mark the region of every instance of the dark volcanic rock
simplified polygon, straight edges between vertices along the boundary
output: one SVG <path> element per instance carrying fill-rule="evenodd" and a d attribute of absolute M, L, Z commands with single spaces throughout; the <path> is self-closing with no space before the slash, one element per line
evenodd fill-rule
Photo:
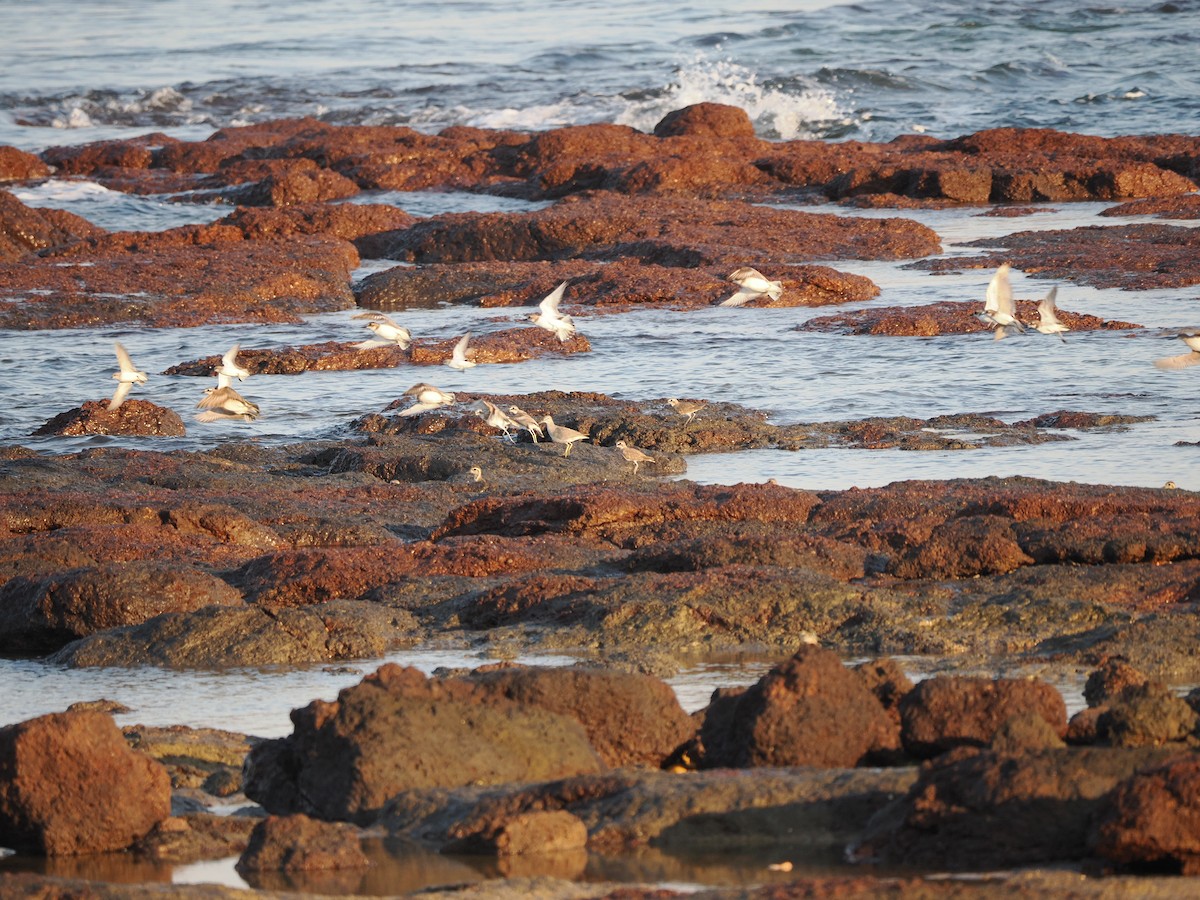
<path fill-rule="evenodd" d="M 170 814 L 170 781 L 164 768 L 149 757 L 130 749 L 110 716 L 99 712 L 82 711 L 46 715 L 0 729 L 0 830 L 5 845 L 28 852 L 52 856 L 88 854 L 125 849 Z"/>
<path fill-rule="evenodd" d="M 873 693 L 830 651 L 807 645 L 735 698 L 715 704 L 701 727 L 700 736 L 703 747 L 700 764 L 704 768 L 769 766 L 807 766 L 852 767 L 899 748 L 899 729 Z"/>
<path fill-rule="evenodd" d="M 86 401 L 82 406 L 56 416 L 34 431 L 33 435 L 55 435 L 74 436 L 94 434 L 140 436 L 183 436 L 186 432 L 183 421 L 174 411 L 145 400 L 129 397 L 116 410 L 108 411 L 108 401 Z"/>
<path fill-rule="evenodd" d="M 371 864 L 362 851 L 357 828 L 345 824 L 315 820 L 301 814 L 286 816 L 269 816 L 258 823 L 251 834 L 248 846 L 237 862 L 238 871 L 281 871 L 292 872 L 329 869 L 362 868 Z"/>
<path fill-rule="evenodd" d="M 812 318 L 796 328 L 802 331 L 827 332 L 845 332 L 849 334 L 929 337 L 950 334 L 969 334 L 990 335 L 992 329 L 979 321 L 975 315 L 982 310 L 983 291 L 978 302 L 948 301 L 918 306 L 875 308 Z M 1114 320 L 1106 320 L 1096 316 L 1058 309 L 1059 320 L 1072 331 L 1121 330 L 1140 328 L 1137 324 Z M 1038 322 L 1037 300 L 1016 300 L 1017 316 L 1024 322 Z M 1010 336 L 1010 340 L 1030 339 L 1040 340 L 1048 336 L 1032 334 Z"/>
<path fill-rule="evenodd" d="M 0 586 L 0 646 L 25 652 L 57 648 L 71 640 L 114 627 L 137 624 L 165 612 L 187 612 L 214 604 L 241 605 L 241 593 L 215 576 L 168 561 L 134 561 L 71 569 L 61 574 L 38 579 L 17 577 Z"/>
<path fill-rule="evenodd" d="M 1061 695 L 1052 685 L 1036 681 L 956 677 L 942 677 L 923 680 L 899 704 L 902 726 L 901 736 L 906 750 L 915 756 L 930 757 L 955 747 L 988 745 L 1004 722 L 1011 716 L 1033 712 L 1043 717 L 1061 738 L 1067 731 L 1066 707 Z"/>
<path fill-rule="evenodd" d="M 481 700 L 471 696 L 471 689 L 429 679 L 416 669 L 385 665 L 358 685 L 341 691 L 335 703 L 316 701 L 292 714 L 295 730 L 290 737 L 256 746 L 247 760 L 246 794 L 276 813 L 303 812 L 323 818 L 368 822 L 398 793 L 412 788 L 541 779 L 597 772 L 603 768 L 582 727 L 571 718 L 496 697 Z"/>
<path fill-rule="evenodd" d="M 853 851 L 854 858 L 958 870 L 986 870 L 990 868 L 1082 859 L 1088 855 L 1088 835 L 1094 816 L 1106 806 L 1106 794 L 1139 769 L 1154 766 L 1170 755 L 1160 750 L 1124 750 L 1093 748 L 1052 749 L 1013 755 L 961 748 L 921 768 L 919 779 L 905 798 L 878 811 Z"/>
<path fill-rule="evenodd" d="M 1116 787 L 1098 816 L 1092 837 L 1091 847 L 1098 855 L 1114 862 L 1136 868 L 1173 871 L 1194 875 L 1200 872 L 1200 757 L 1191 753 L 1165 763 L 1160 767 L 1146 769 L 1133 775 Z"/>

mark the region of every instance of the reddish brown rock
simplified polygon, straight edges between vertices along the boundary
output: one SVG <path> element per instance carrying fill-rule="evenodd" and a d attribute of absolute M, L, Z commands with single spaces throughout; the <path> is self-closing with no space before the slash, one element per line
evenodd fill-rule
<path fill-rule="evenodd" d="M 248 845 L 237 862 L 238 871 L 280 871 L 289 872 L 368 867 L 370 862 L 362 850 L 358 830 L 346 824 L 314 820 L 302 814 L 285 816 L 269 816 L 257 824 L 251 834 Z"/>
<path fill-rule="evenodd" d="M 0 181 L 21 181 L 48 177 L 51 173 L 51 169 L 36 156 L 11 146 L 0 146 Z"/>
<path fill-rule="evenodd" d="M 935 527 L 927 540 L 909 548 L 893 560 L 888 571 L 900 578 L 957 578 L 1010 572 L 1021 566 L 1033 564 L 1034 560 L 1022 550 L 1010 519 L 997 516 L 982 515 L 953 518 Z"/>
<path fill-rule="evenodd" d="M 285 207 L 347 198 L 359 193 L 359 188 L 353 181 L 335 172 L 323 169 L 310 159 L 299 159 L 241 160 L 223 165 L 211 181 L 240 186 L 226 193 L 232 201 L 243 206 L 260 206 Z"/>
<path fill-rule="evenodd" d="M 858 676 L 866 688 L 876 697 L 899 729 L 900 724 L 899 703 L 914 687 L 913 683 L 894 659 L 884 658 L 855 666 L 852 671 Z"/>
<path fill-rule="evenodd" d="M 497 698 L 482 702 L 460 696 L 466 692 L 444 682 L 428 680 L 419 670 L 388 664 L 356 686 L 342 691 L 335 703 L 317 701 L 292 713 L 295 729 L 291 737 L 258 745 L 247 759 L 245 793 L 275 813 L 303 812 L 327 819 L 342 819 L 365 823 L 376 816 L 388 799 L 409 788 L 543 779 L 598 772 L 603 768 L 582 727 L 571 718 Z"/>
<path fill-rule="evenodd" d="M 1108 792 L 1141 768 L 1153 767 L 1169 755 L 1162 751 L 1089 748 L 1048 749 L 1014 755 L 960 748 L 921 768 L 919 777 L 905 798 L 878 812 L 851 853 L 857 861 L 881 861 L 956 870 L 978 871 L 1008 866 L 1079 860 L 1089 855 L 1088 837 L 1093 818 L 1105 805 Z"/>
<path fill-rule="evenodd" d="M 587 338 L 578 332 L 564 343 L 547 329 L 532 326 L 527 327 L 504 329 L 471 337 L 466 353 L 468 359 L 479 364 L 516 363 L 551 354 L 566 355 L 581 352 L 590 352 L 591 346 Z M 410 362 L 415 365 L 439 365 L 449 360 L 458 341 L 458 336 L 433 344 L 414 342 L 411 351 Z"/>
<path fill-rule="evenodd" d="M 1190 193 L 1165 197 L 1155 197 L 1137 200 L 1104 209 L 1098 215 L 1106 217 L 1118 217 L 1151 216 L 1168 219 L 1190 220 L 1200 218 L 1200 194 Z"/>
<path fill-rule="evenodd" d="M 1200 756 L 1190 753 L 1133 775 L 1115 788 L 1097 819 L 1091 841 L 1092 850 L 1106 860 L 1135 868 L 1175 871 L 1187 875 L 1200 874 Z"/>
<path fill-rule="evenodd" d="M 947 334 L 989 334 L 992 329 L 979 321 L 976 316 L 982 309 L 982 290 L 979 302 L 963 302 L 949 301 L 912 307 L 886 307 L 815 317 L 798 326 L 798 330 L 820 332 L 843 332 L 855 334 L 926 337 Z M 1071 331 L 1124 330 L 1144 327 L 1137 324 L 1116 320 L 1106 320 L 1096 316 L 1059 309 L 1059 318 Z M 1037 322 L 1036 300 L 1017 300 L 1018 318 L 1025 322 Z M 1036 335 L 1016 335 L 1010 339 L 1041 339 L 1045 336 Z"/>
<path fill-rule="evenodd" d="M 1090 673 L 1084 685 L 1083 694 L 1089 708 L 1104 705 L 1128 687 L 1141 686 L 1149 680 L 1146 676 L 1124 659 L 1114 658 L 1107 661 Z"/>
<path fill-rule="evenodd" d="M 703 749 L 701 767 L 807 766 L 852 767 L 899 749 L 899 731 L 879 701 L 832 651 L 807 645 L 716 712 L 706 716 L 700 732 Z"/>
<path fill-rule="evenodd" d="M 656 137 L 687 135 L 708 135 L 720 137 L 754 137 L 753 124 L 748 114 L 741 108 L 712 102 L 702 102 L 670 112 L 659 121 L 653 130 Z"/>
<path fill-rule="evenodd" d="M 867 554 L 859 547 L 804 533 L 781 534 L 774 530 L 743 525 L 718 527 L 714 533 L 653 543 L 638 549 L 627 558 L 626 565 L 631 571 L 677 572 L 732 565 L 777 566 L 789 568 L 803 567 L 822 572 L 846 581 L 864 576 Z"/>
<path fill-rule="evenodd" d="M 117 168 L 144 169 L 153 164 L 157 147 L 169 147 L 180 142 L 162 133 L 154 133 L 121 140 L 106 140 L 70 146 L 53 146 L 41 152 L 41 158 L 56 169 L 59 175 L 91 175 L 98 169 L 113 167 Z"/>
<path fill-rule="evenodd" d="M 1165 685 L 1155 682 L 1147 682 L 1142 684 L 1127 686 L 1110 698 L 1106 709 L 1100 714 L 1097 724 L 1098 735 L 1113 746 L 1122 747 L 1159 746 L 1185 740 L 1196 730 L 1200 717 L 1184 699 L 1171 693 Z"/>
<path fill-rule="evenodd" d="M 1065 704 L 1060 693 L 1050 685 L 1037 681 L 942 676 L 923 680 L 899 704 L 902 726 L 901 735 L 905 749 L 914 756 L 925 758 L 962 746 L 987 746 L 1008 717 L 1034 712 L 1045 719 L 1061 738 L 1067 732 L 1067 720 Z"/>
<path fill-rule="evenodd" d="M 60 435 L 73 436 L 94 434 L 140 436 L 181 436 L 187 433 L 183 421 L 174 411 L 146 400 L 128 398 L 115 410 L 108 410 L 109 401 L 86 401 L 82 406 L 56 416 L 34 431 L 34 435 Z"/>
<path fill-rule="evenodd" d="M 362 204 L 300 203 L 281 208 L 240 207 L 233 213 L 219 220 L 219 224 L 230 225 L 240 229 L 247 239 L 256 240 L 272 237 L 290 237 L 318 234 L 355 242 L 369 235 L 408 227 L 417 221 L 415 217 L 396 207 L 380 204 Z"/>
<path fill-rule="evenodd" d="M 145 755 L 129 749 L 111 717 L 99 712 L 82 711 L 47 715 L 0 729 L 0 827 L 6 845 L 23 851 L 51 856 L 76 855 L 126 849 L 170 814 L 170 779 L 161 765 Z"/>
<path fill-rule="evenodd" d="M 79 568 L 43 578 L 13 578 L 0 587 L 0 645 L 25 651 L 55 649 L 73 639 L 110 628 L 141 623 L 164 612 L 190 611 L 214 604 L 235 606 L 242 602 L 240 593 L 218 577 L 169 561 L 107 563 L 93 567 Z"/>
<path fill-rule="evenodd" d="M 453 850 L 493 853 L 499 856 L 517 856 L 529 854 L 550 854 L 581 850 L 587 845 L 588 831 L 583 821 L 566 810 L 548 810 L 519 813 L 503 820 L 484 832 L 473 834 L 468 838 L 461 838 L 452 845 Z"/>
<path fill-rule="evenodd" d="M 82 239 L 104 234 L 103 230 L 72 214 L 55 210 L 41 210 L 27 207 L 8 192 L 0 190 L 0 266 L 47 249 L 73 243 Z"/>

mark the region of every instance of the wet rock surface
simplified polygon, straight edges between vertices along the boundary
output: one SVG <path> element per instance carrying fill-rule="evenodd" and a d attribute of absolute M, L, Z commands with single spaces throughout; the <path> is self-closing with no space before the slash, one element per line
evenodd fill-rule
<path fill-rule="evenodd" d="M 992 337 L 993 328 L 975 318 L 982 308 L 982 299 L 974 302 L 946 302 L 909 307 L 879 308 L 815 317 L 798 326 L 798 330 L 820 332 L 843 332 L 851 334 L 929 337 L 940 335 L 978 334 Z M 1105 319 L 1060 308 L 1057 313 L 1060 320 L 1070 331 L 1127 330 L 1143 327 L 1133 323 Z M 1017 299 L 1017 319 L 1027 323 L 1038 323 L 1037 301 Z M 1054 339 L 1050 336 L 1037 334 L 1009 335 L 1010 341 Z"/>
<path fill-rule="evenodd" d="M 109 401 L 87 401 L 81 406 L 58 415 L 34 431 L 34 435 L 55 435 L 70 436 L 93 435 L 163 436 L 183 436 L 186 432 L 186 426 L 176 412 L 148 401 L 134 398 L 125 400 L 116 410 L 108 410 Z"/>

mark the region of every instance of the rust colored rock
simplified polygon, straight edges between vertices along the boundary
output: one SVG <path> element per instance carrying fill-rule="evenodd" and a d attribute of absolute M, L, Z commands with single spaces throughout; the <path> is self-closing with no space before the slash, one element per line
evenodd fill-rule
<path fill-rule="evenodd" d="M 180 142 L 162 133 L 153 133 L 124 140 L 105 140 L 70 146 L 53 146 L 41 152 L 41 158 L 56 169 L 59 175 L 89 175 L 102 168 L 145 169 L 154 163 L 156 147 L 171 146 Z"/>
<path fill-rule="evenodd" d="M 108 401 L 86 401 L 82 406 L 56 416 L 34 431 L 33 435 L 57 435 L 74 436 L 96 434 L 152 437 L 157 436 L 182 436 L 187 432 L 182 419 L 173 411 L 146 400 L 128 398 L 115 410 L 108 410 Z"/>
<path fill-rule="evenodd" d="M 1109 700 L 1108 707 L 1099 717 L 1097 725 L 1100 737 L 1117 747 L 1161 746 L 1168 743 L 1184 741 L 1196 730 L 1200 717 L 1184 699 L 1173 694 L 1161 683 L 1147 682 L 1126 687 Z"/>
<path fill-rule="evenodd" d="M 368 823 L 392 796 L 409 788 L 545 779 L 599 772 L 603 767 L 581 726 L 571 718 L 498 698 L 481 701 L 470 698 L 470 688 L 427 679 L 419 670 L 387 664 L 356 686 L 342 690 L 336 702 L 316 701 L 292 714 L 295 729 L 291 737 L 258 745 L 247 759 L 245 793 L 275 813 L 303 812 L 323 818 Z"/>
<path fill-rule="evenodd" d="M 477 689 L 474 695 L 481 699 L 506 698 L 522 705 L 535 706 L 572 718 L 583 726 L 592 745 L 605 764 L 610 767 L 641 766 L 659 767 L 669 754 L 693 732 L 693 725 L 669 685 L 649 675 L 598 669 L 520 666 L 475 671 L 465 679 Z"/>
<path fill-rule="evenodd" d="M 1083 694 L 1089 708 L 1104 705 L 1128 687 L 1141 686 L 1148 681 L 1146 676 L 1124 659 L 1115 658 L 1106 661 L 1100 666 L 1089 674 L 1084 686 Z"/>
<path fill-rule="evenodd" d="M 358 193 L 359 189 L 355 182 L 338 173 L 320 167 L 309 158 L 296 159 L 242 160 L 222 166 L 213 180 L 240 186 L 228 192 L 232 201 L 243 206 L 260 206 L 285 207 L 348 198 Z"/>
<path fill-rule="evenodd" d="M 919 777 L 905 798 L 878 811 L 851 854 L 858 861 L 881 861 L 946 869 L 979 871 L 991 868 L 1083 859 L 1089 854 L 1088 835 L 1094 816 L 1105 807 L 1108 792 L 1140 769 L 1157 765 L 1170 755 L 1160 750 L 1123 750 L 1096 748 L 1049 749 L 1012 755 L 961 748 L 921 768 Z"/>
<path fill-rule="evenodd" d="M 864 576 L 867 554 L 859 547 L 809 534 L 795 533 L 780 534 L 771 529 L 741 526 L 730 528 L 720 528 L 715 533 L 650 544 L 635 551 L 625 562 L 630 571 L 676 572 L 731 565 L 778 566 L 787 568 L 806 567 L 846 581 Z"/>
<path fill-rule="evenodd" d="M 808 645 L 736 697 L 732 705 L 713 717 L 706 716 L 699 735 L 704 749 L 700 762 L 702 768 L 771 766 L 851 767 L 871 761 L 875 756 L 899 750 L 899 731 L 880 703 L 857 676 L 844 666 L 835 652 Z"/>
<path fill-rule="evenodd" d="M 913 683 L 894 659 L 884 658 L 855 666 L 852 671 L 859 676 L 864 685 L 879 701 L 899 727 L 899 703 L 914 687 Z"/>
<path fill-rule="evenodd" d="M 656 137 L 666 137 L 684 135 L 707 135 L 719 137 L 754 137 L 753 124 L 748 114 L 742 108 L 711 102 L 702 102 L 670 112 L 659 121 L 653 130 Z"/>
<path fill-rule="evenodd" d="M 349 277 L 359 260 L 351 243 L 317 235 L 249 241 L 233 226 L 187 226 L 158 233 L 121 233 L 92 238 L 0 266 L 0 288 L 10 295 L 28 294 L 20 304 L 0 305 L 0 325 L 9 328 L 64 328 L 134 321 L 152 326 L 186 327 L 218 321 L 295 322 L 299 314 L 350 308 L 353 304 Z"/>
<path fill-rule="evenodd" d="M 219 224 L 231 225 L 241 230 L 247 239 L 258 240 L 270 237 L 289 237 L 318 234 L 353 241 L 381 232 L 406 228 L 417 221 L 415 217 L 396 207 L 380 204 L 362 204 L 300 203 L 281 208 L 240 207 L 233 213 L 219 220 Z"/>
<path fill-rule="evenodd" d="M 36 156 L 11 146 L 4 145 L 0 147 L 0 181 L 21 181 L 48 177 L 51 173 L 50 168 Z"/>
<path fill-rule="evenodd" d="M 28 207 L 7 191 L 0 190 L 0 266 L 49 248 L 69 244 L 85 238 L 103 234 L 103 230 L 72 214 L 54 210 L 41 210 Z"/>
<path fill-rule="evenodd" d="M 6 846 L 51 857 L 124 850 L 170 814 L 171 785 L 166 770 L 150 757 L 130 749 L 109 714 L 88 711 L 49 714 L 0 729 L 0 828 Z"/>
<path fill-rule="evenodd" d="M 565 355 L 591 351 L 591 344 L 580 332 L 563 342 L 547 329 L 532 326 L 506 329 L 473 336 L 470 341 L 466 353 L 468 359 L 479 364 L 516 363 L 548 355 Z M 428 344 L 418 341 L 413 344 L 409 361 L 415 365 L 439 365 L 449 360 L 460 337 L 454 337 L 444 341 Z"/>
<path fill-rule="evenodd" d="M 1200 758 L 1193 752 L 1160 765 L 1134 774 L 1115 788 L 1098 816 L 1091 839 L 1091 849 L 1101 857 L 1126 866 L 1156 870 L 1174 870 L 1186 875 L 1200 874 Z"/>
<path fill-rule="evenodd" d="M 815 317 L 798 326 L 798 330 L 820 332 L 843 332 L 860 335 L 915 336 L 922 337 L 950 334 L 970 334 L 987 335 L 991 329 L 980 323 L 976 316 L 982 309 L 982 290 L 979 302 L 962 302 L 950 301 L 911 307 L 885 307 Z M 1073 331 L 1126 330 L 1144 327 L 1137 324 L 1058 309 L 1059 319 Z M 1036 322 L 1038 318 L 1035 300 L 1017 300 L 1018 318 L 1026 322 Z M 1031 339 L 1042 339 L 1042 335 L 1026 335 Z"/>
<path fill-rule="evenodd" d="M 212 605 L 240 605 L 241 593 L 213 575 L 170 561 L 107 563 L 92 567 L 72 569 L 60 574 L 41 578 L 13 578 L 0 587 L 0 646 L 26 651 L 56 649 L 73 639 L 115 627 L 137 624 L 163 613 L 189 611 Z"/>
<path fill-rule="evenodd" d="M 940 240 L 932 230 L 911 220 L 856 218 L 758 206 L 749 203 L 672 198 L 633 199 L 606 193 L 568 198 L 544 210 L 520 214 L 472 213 L 436 217 L 397 233 L 386 255 L 401 260 L 421 263 L 496 260 L 550 260 L 577 257 L 601 261 L 629 257 L 653 264 L 688 267 L 719 264 L 734 269 L 750 259 L 769 258 L 781 264 L 826 259 L 894 259 L 926 256 L 940 251 Z"/>
<path fill-rule="evenodd" d="M 1004 721 L 996 731 L 988 747 L 996 753 L 1014 755 L 1041 750 L 1060 749 L 1066 746 L 1063 739 L 1042 716 L 1034 712 L 1011 716 Z"/>
<path fill-rule="evenodd" d="M 983 515 L 954 518 L 934 528 L 928 539 L 909 549 L 893 560 L 888 569 L 890 573 L 905 579 L 930 578 L 956 578 L 1005 573 L 1033 563 L 1033 559 L 1021 549 L 1011 520 L 1003 517 Z"/>
<path fill-rule="evenodd" d="M 899 704 L 902 723 L 902 738 L 905 749 L 914 756 L 927 758 L 957 747 L 988 746 L 1003 723 L 1011 716 L 1035 712 L 1046 720 L 1061 738 L 1067 731 L 1067 720 L 1065 704 L 1060 693 L 1051 685 L 1036 681 L 939 676 L 921 681 Z"/>
<path fill-rule="evenodd" d="M 1104 217 L 1147 216 L 1184 220 L 1200 218 L 1200 194 L 1192 193 L 1172 196 L 1141 199 L 1122 204 L 1102 210 L 1099 215 Z"/>
<path fill-rule="evenodd" d="M 258 823 L 251 833 L 248 845 L 236 864 L 237 869 L 244 872 L 265 871 L 299 872 L 303 871 L 368 867 L 370 862 L 362 850 L 358 829 L 342 823 L 318 821 L 302 814 L 286 816 L 269 816 Z"/>
<path fill-rule="evenodd" d="M 482 842 L 481 846 L 501 856 L 555 853 L 580 849 L 586 847 L 588 836 L 587 827 L 581 819 L 566 810 L 523 812 L 506 820 L 497 831 Z"/>

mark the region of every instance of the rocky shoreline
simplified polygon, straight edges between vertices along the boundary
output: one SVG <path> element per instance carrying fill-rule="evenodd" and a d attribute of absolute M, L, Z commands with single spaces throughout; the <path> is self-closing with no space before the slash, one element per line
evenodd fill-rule
<path fill-rule="evenodd" d="M 489 860 L 490 890 L 558 896 L 667 896 L 660 887 L 618 888 L 604 861 L 640 854 L 660 882 L 676 881 L 685 857 L 738 850 L 754 856 L 754 887 L 714 887 L 700 896 L 1157 896 L 1195 888 L 1199 699 L 1179 686 L 1200 681 L 1200 498 L 1190 491 L 994 478 L 899 482 L 880 488 L 804 492 L 773 483 L 705 487 L 683 479 L 691 453 L 895 447 L 918 452 L 1071 440 L 1082 431 L 1124 428 L 1144 418 L 1062 408 L 1010 423 L 986 413 L 774 425 L 763 412 L 705 396 L 687 417 L 663 398 L 631 401 L 596 393 L 546 391 L 520 394 L 459 393 L 451 403 L 412 416 L 405 396 L 325 439 L 277 445 L 230 441 L 200 451 L 156 450 L 150 438 L 184 427 L 172 411 L 133 397 L 112 412 L 93 400 L 56 418 L 49 433 L 146 435 L 145 446 L 45 455 L 13 443 L 0 449 L 0 652 L 72 666 L 212 668 L 362 661 L 433 641 L 573 653 L 582 664 L 557 670 L 503 665 L 433 675 L 386 665 L 337 698 L 293 711 L 294 734 L 275 740 L 195 729 L 117 728 L 106 711 L 73 710 L 0 729 L 0 844 L 59 861 L 96 853 L 168 863 L 239 856 L 241 876 L 262 892 L 356 890 L 379 864 L 370 842 Z M 663 304 L 686 312 L 725 300 L 730 269 L 765 256 L 787 265 L 781 296 L 758 304 L 827 306 L 874 297 L 874 283 L 824 263 L 885 258 L 935 270 L 996 266 L 998 256 L 939 258 L 938 236 L 912 219 L 809 212 L 772 202 L 872 207 L 1128 200 L 1109 214 L 1195 216 L 1200 140 L 1182 135 L 1104 139 L 1029 129 L 873 144 L 759 141 L 742 111 L 703 103 L 668 116 L 651 135 L 613 126 L 576 126 L 533 135 L 453 127 L 438 135 L 295 120 L 221 131 L 201 142 L 155 136 L 27 153 L 0 147 L 0 177 L 13 182 L 80 175 L 116 190 L 238 207 L 213 225 L 111 234 L 67 213 L 30 208 L 0 190 L 0 327 L 25 330 L 126 323 L 147 327 L 283 321 L 328 310 L 519 306 L 569 280 L 590 315 Z M 1004 259 L 1056 278 L 1137 288 L 1200 284 L 1191 229 L 1140 223 L 1009 235 Z M 256 374 L 441 364 L 455 341 L 414 342 L 411 347 L 322 344 L 242 351 L 241 362 Z M 777 661 L 755 686 L 717 691 L 707 708 L 688 717 L 662 679 L 685 660 L 738 651 Z M 805 329 L 916 336 L 983 330 L 965 301 L 810 319 Z M 473 190 L 548 204 L 532 211 L 414 217 L 388 206 L 340 202 L 367 190 Z M 472 343 L 475 361 L 517 364 L 543 354 L 589 353 L 589 342 L 529 326 L 496 331 Z M 0 896 L 156 894 L 156 887 L 73 881 L 68 865 L 44 875 L 0 873 Z M 484 404 L 522 409 L 589 436 L 573 448 L 487 425 Z M 1071 717 L 1047 678 L 1090 673 L 1086 709 Z M 936 675 L 913 686 L 893 657 L 936 658 Z M 1141 327 L 1063 310 L 1073 330 Z M 351 283 L 364 256 L 405 263 Z M 173 374 L 210 375 L 216 359 L 177 360 Z M 1022 869 L 971 882 L 928 874 Z M 835 865 L 837 875 L 808 874 L 805 859 Z M 233 799 L 252 813 L 217 816 Z M 618 441 L 651 457 L 635 465 Z"/>

